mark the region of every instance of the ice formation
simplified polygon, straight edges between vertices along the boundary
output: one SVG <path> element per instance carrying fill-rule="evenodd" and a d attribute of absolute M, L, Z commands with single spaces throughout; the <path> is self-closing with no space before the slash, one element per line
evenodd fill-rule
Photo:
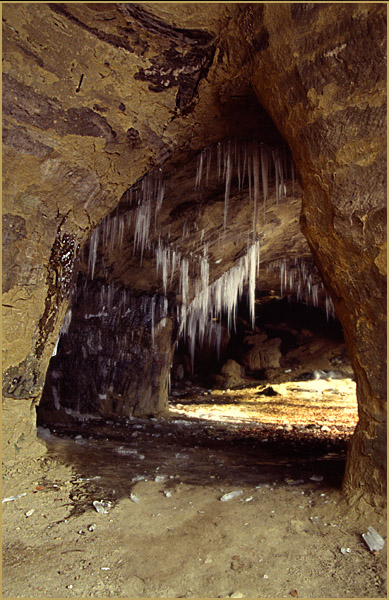
<path fill-rule="evenodd" d="M 247 296 L 252 326 L 255 321 L 255 291 L 259 268 L 260 250 L 258 238 L 258 229 L 265 216 L 270 183 L 275 186 L 277 204 L 286 193 L 286 180 L 291 179 L 294 193 L 295 171 L 292 159 L 287 154 L 257 141 L 226 140 L 203 150 L 198 156 L 194 190 L 199 194 L 208 186 L 211 176 L 224 184 L 224 207 L 223 232 L 219 231 L 219 246 L 223 246 L 223 236 L 227 226 L 231 189 L 248 189 L 249 202 L 252 209 L 252 227 L 248 230 L 247 252 L 231 268 L 215 281 L 211 283 L 211 260 L 205 243 L 203 253 L 191 252 L 183 253 L 182 241 L 190 236 L 189 224 L 184 222 L 180 241 L 172 242 L 169 235 L 163 239 L 159 234 L 157 244 L 151 241 L 157 238 L 160 213 L 168 182 L 159 168 L 144 177 L 130 188 L 125 197 L 128 210 L 119 214 L 118 210 L 104 219 L 91 235 L 89 245 L 88 269 L 91 280 L 95 276 L 97 251 L 99 243 L 112 248 L 116 245 L 122 248 L 124 236 L 133 234 L 133 254 L 139 254 L 141 264 L 146 251 L 155 256 L 157 275 L 161 276 L 165 302 L 163 307 L 159 306 L 156 294 L 144 306 L 145 316 L 150 322 L 152 345 L 155 340 L 155 329 L 170 312 L 168 295 L 174 286 L 178 286 L 179 304 L 175 310 L 181 335 L 188 338 L 193 365 L 195 344 L 202 343 L 207 332 L 209 340 L 213 339 L 219 354 L 221 335 L 221 318 L 226 317 L 228 328 L 235 328 L 238 303 L 244 292 Z M 281 296 L 294 296 L 298 300 L 318 306 L 320 293 L 323 288 L 319 274 L 303 261 L 296 258 L 291 266 L 284 260 L 274 262 L 269 268 L 280 272 Z M 118 300 L 112 283 L 101 287 L 101 310 L 110 312 L 116 309 Z M 331 298 L 327 294 L 325 301 L 327 316 L 335 314 Z M 127 314 L 125 307 L 128 300 L 125 290 L 119 302 L 121 315 Z M 204 229 L 199 236 L 204 245 Z M 260 212 L 261 201 L 263 208 L 263 217 Z M 213 264 L 217 264 L 223 259 L 216 259 Z M 99 267 L 104 271 L 104 260 Z"/>
<path fill-rule="evenodd" d="M 89 247 L 88 270 L 89 268 L 90 277 L 93 281 L 96 262 L 98 244 L 99 240 L 99 228 L 95 228 L 92 232 L 90 238 Z"/>
<path fill-rule="evenodd" d="M 59 341 L 62 335 L 66 334 L 68 333 L 72 318 L 72 311 L 70 307 L 66 312 L 65 317 L 63 323 L 58 336 L 55 346 L 53 350 L 52 356 L 56 356 L 58 348 Z"/>
<path fill-rule="evenodd" d="M 327 321 L 330 317 L 335 318 L 335 311 L 333 302 L 331 298 L 325 290 L 324 286 L 319 273 L 313 262 L 308 262 L 300 258 L 296 258 L 288 264 L 286 259 L 275 261 L 266 267 L 268 271 L 279 271 L 280 277 L 280 293 L 281 297 L 295 298 L 297 302 L 303 302 L 307 304 L 311 304 L 316 307 L 319 306 L 319 293 L 325 293 L 325 302 Z"/>
<path fill-rule="evenodd" d="M 258 241 L 248 249 L 246 254 L 239 259 L 238 264 L 227 271 L 213 283 L 209 285 L 209 266 L 205 256 L 201 262 L 201 277 L 195 281 L 195 292 L 193 300 L 186 307 L 184 299 L 180 333 L 188 338 L 191 359 L 193 368 L 196 339 L 201 344 L 204 339 L 206 330 L 212 324 L 215 332 L 217 322 L 219 328 L 216 332 L 216 344 L 218 355 L 220 351 L 221 329 L 221 318 L 225 315 L 227 319 L 227 328 L 235 328 L 238 303 L 245 289 L 248 288 L 248 293 L 250 312 L 253 325 L 255 317 L 255 296 L 256 280 L 259 268 L 259 243 Z"/>
<path fill-rule="evenodd" d="M 230 193 L 232 185 L 237 185 L 239 192 L 246 185 L 249 191 L 249 198 L 253 205 L 253 240 L 255 241 L 258 223 L 259 205 L 261 197 L 263 205 L 263 218 L 265 222 L 266 204 L 269 194 L 269 187 L 270 177 L 274 180 L 277 201 L 286 194 L 286 188 L 285 181 L 287 177 L 287 153 L 274 149 L 270 149 L 267 145 L 256 140 L 226 140 L 203 150 L 198 157 L 195 185 L 195 190 L 201 190 L 204 186 L 204 171 L 205 173 L 205 186 L 208 182 L 212 163 L 214 159 L 217 177 L 219 181 L 224 180 L 224 218 L 223 226 L 224 232 L 227 225 Z M 291 160 L 291 176 L 294 190 L 294 167 Z"/>

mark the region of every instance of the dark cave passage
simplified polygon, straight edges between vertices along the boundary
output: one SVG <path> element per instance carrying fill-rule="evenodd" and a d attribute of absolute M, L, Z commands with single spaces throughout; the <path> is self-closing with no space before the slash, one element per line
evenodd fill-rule
<path fill-rule="evenodd" d="M 247 379 L 247 383 L 258 382 L 285 381 L 285 373 L 291 373 L 292 369 L 295 377 L 305 375 L 307 379 L 315 377 L 313 371 L 327 371 L 332 377 L 353 376 L 348 357 L 341 325 L 334 315 L 326 314 L 323 309 L 285 297 L 281 298 L 273 293 L 263 292 L 257 294 L 255 324 L 253 329 L 250 323 L 249 308 L 244 300 L 239 303 L 236 325 L 229 332 L 226 320 L 222 318 L 221 323 L 222 333 L 218 349 L 216 336 L 206 337 L 202 344 L 197 343 L 194 355 L 194 368 L 192 372 L 189 345 L 185 340 L 179 340 L 173 359 L 172 384 L 185 379 L 197 382 L 204 387 L 211 387 L 217 384 L 226 387 L 219 373 L 228 359 L 240 364 L 242 377 Z M 329 356 L 311 356 L 318 349 L 308 347 L 319 341 Z M 306 346 L 305 350 L 299 353 L 297 349 Z M 336 371 L 336 366 L 342 366 L 341 370 Z"/>

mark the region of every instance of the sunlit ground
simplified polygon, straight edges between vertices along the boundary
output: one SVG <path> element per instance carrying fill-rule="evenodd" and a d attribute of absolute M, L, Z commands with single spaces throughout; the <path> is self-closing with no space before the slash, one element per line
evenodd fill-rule
<path fill-rule="evenodd" d="M 174 398 L 174 404 L 170 408 L 170 413 L 214 421 L 241 423 L 261 423 L 266 425 L 295 426 L 307 426 L 312 425 L 336 430 L 337 427 L 355 429 L 358 419 L 356 392 L 356 383 L 349 378 L 328 380 L 321 379 L 299 382 L 289 382 L 270 385 L 278 395 L 269 396 L 262 393 L 268 386 L 261 385 L 243 389 L 227 390 L 212 390 L 206 395 L 196 395 L 193 389 L 190 397 Z"/>

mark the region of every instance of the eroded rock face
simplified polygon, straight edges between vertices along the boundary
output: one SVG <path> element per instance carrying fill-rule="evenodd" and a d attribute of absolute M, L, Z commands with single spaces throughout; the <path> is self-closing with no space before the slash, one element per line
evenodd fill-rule
<path fill-rule="evenodd" d="M 3 6 L 4 220 L 3 286 L 4 365 L 3 392 L 6 407 L 20 402 L 20 436 L 29 437 L 34 404 L 39 402 L 47 367 L 69 304 L 82 250 L 93 229 L 118 203 L 128 188 L 156 166 L 189 162 L 194 153 L 221 140 L 248 137 L 279 147 L 283 137 L 290 147 L 303 190 L 301 225 L 343 326 L 358 385 L 360 421 L 351 447 L 344 487 L 350 497 L 362 496 L 370 503 L 385 492 L 385 396 L 386 233 L 385 154 L 386 39 L 385 7 L 377 4 L 297 4 L 233 5 L 212 3 L 189 12 L 187 6 L 149 4 L 145 6 L 93 4 L 11 4 Z M 159 293 L 164 282 L 155 277 L 155 257 L 145 255 L 142 267 L 125 268 L 130 253 L 111 250 L 103 253 L 112 278 L 133 291 Z M 205 232 L 191 230 L 190 242 L 202 251 L 207 232 L 217 233 L 224 216 L 220 201 L 200 203 L 188 194 L 183 201 L 174 200 L 165 216 L 181 230 L 186 215 L 193 224 L 201 208 Z M 214 280 L 240 259 L 244 244 L 241 236 L 253 214 L 243 196 L 232 209 L 230 237 L 220 264 L 214 248 Z M 268 263 L 297 247 L 290 240 L 286 217 L 293 215 L 294 231 L 298 229 L 291 203 L 281 204 L 273 220 L 284 210 L 274 252 L 270 252 L 273 228 L 268 229 Z M 12 443 L 15 409 L 4 411 L 4 441 L 11 455 L 24 446 Z M 270 289 L 276 281 L 271 269 L 263 269 L 262 279 Z M 162 222 L 161 235 L 168 236 L 168 222 Z M 294 257 L 310 256 L 306 248 Z M 238 243 L 234 253 L 234 231 Z"/>
<path fill-rule="evenodd" d="M 262 340 L 263 336 L 259 335 L 260 336 L 252 336 L 258 339 L 252 342 L 251 348 L 243 357 L 243 364 L 248 367 L 251 371 L 259 371 L 263 369 L 277 369 L 280 365 L 280 359 L 282 355 L 280 351 L 281 339 L 277 338 L 274 338 L 270 340 Z"/>
<path fill-rule="evenodd" d="M 39 6 L 15 5 L 4 12 L 4 80 L 3 99 L 5 156 L 3 189 L 8 220 L 25 219 L 24 237 L 13 241 L 4 257 L 7 287 L 4 312 L 5 348 L 3 363 L 7 381 L 5 393 L 10 395 L 8 381 L 23 376 L 28 364 L 32 373 L 23 393 L 38 398 L 47 364 L 69 301 L 63 270 L 69 271 L 94 226 L 115 206 L 126 189 L 153 166 L 161 164 L 174 150 L 190 139 L 189 147 L 202 147 L 205 139 L 213 141 L 225 135 L 227 120 L 209 97 L 211 87 L 203 79 L 211 67 L 219 32 L 169 26 L 163 27 L 151 17 L 147 19 L 141 11 L 121 10 L 116 5 L 102 10 L 96 5 L 43 5 Z M 155 84 L 139 74 L 157 69 L 161 74 L 169 66 L 170 72 L 179 71 L 168 84 L 156 89 Z M 62 246 L 70 238 L 73 250 L 65 266 L 57 263 L 54 246 L 57 240 Z M 205 83 L 207 99 L 202 107 L 193 105 L 191 97 L 201 83 Z M 189 53 L 192 58 L 188 74 L 182 72 L 183 58 Z M 202 123 L 205 111 L 217 128 Z M 185 116 L 185 111 L 194 108 L 196 116 Z M 220 17 L 223 22 L 229 9 L 225 8 Z M 17 374 L 8 372 L 9 368 L 17 369 Z M 215 77 L 213 87 L 220 85 Z"/>
<path fill-rule="evenodd" d="M 39 409 L 39 418 L 42 423 L 50 421 L 58 422 L 109 417 L 153 416 L 163 413 L 168 404 L 168 390 L 174 343 L 172 312 L 165 298 L 144 294 L 136 296 L 122 286 L 111 287 L 94 281 L 85 288 L 85 278 L 80 275 L 70 309 L 61 332 L 55 354 L 51 359 Z"/>
<path fill-rule="evenodd" d="M 366 487 L 382 492 L 386 486 L 385 463 L 380 452 L 384 446 L 383 423 L 385 419 L 386 377 L 386 320 L 385 220 L 384 214 L 386 203 L 384 165 L 386 161 L 386 70 L 385 66 L 386 14 L 382 6 L 345 6 L 305 4 L 301 5 L 279 5 L 274 10 L 267 5 L 262 13 L 264 29 L 268 32 L 269 46 L 258 51 L 252 44 L 256 69 L 254 84 L 259 96 L 290 145 L 303 185 L 302 227 L 334 302 L 337 314 L 343 325 L 353 367 L 357 378 L 360 421 L 351 445 L 357 445 L 361 460 L 348 460 L 344 486 L 350 494 L 366 495 Z M 357 490 L 356 480 L 371 470 L 368 485 Z M 287 39 L 278 25 L 282 17 L 289 32 Z"/>

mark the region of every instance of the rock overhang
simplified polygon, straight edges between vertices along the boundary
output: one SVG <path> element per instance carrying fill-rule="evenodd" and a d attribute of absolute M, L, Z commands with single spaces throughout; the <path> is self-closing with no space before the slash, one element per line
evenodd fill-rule
<path fill-rule="evenodd" d="M 53 321 L 56 296 L 51 296 L 51 283 L 60 279 L 51 258 L 58 234 L 61 242 L 74 235 L 75 248 L 82 246 L 98 223 L 112 211 L 127 188 L 177 152 L 195 152 L 218 141 L 240 136 L 242 125 L 259 126 L 254 112 L 240 112 L 241 100 L 255 92 L 291 148 L 303 184 L 302 227 L 343 324 L 358 384 L 362 423 L 353 442 L 360 455 L 371 456 L 365 437 L 375 414 L 382 414 L 385 383 L 383 365 L 386 266 L 383 259 L 385 195 L 383 173 L 386 74 L 385 65 L 385 8 L 379 4 L 352 5 L 320 4 L 209 5 L 209 27 L 202 8 L 192 14 L 175 4 L 149 5 L 135 8 L 138 14 L 122 16 L 118 5 L 80 5 L 68 3 L 55 12 L 49 4 L 4 5 L 4 71 L 10 91 L 10 109 L 4 110 L 6 149 L 4 167 L 8 222 L 18 226 L 18 217 L 26 219 L 26 237 L 15 239 L 7 248 L 6 264 L 14 274 L 7 278 L 8 289 L 4 301 L 6 340 L 5 369 L 12 368 L 25 382 L 21 397 L 39 399 L 39 386 L 31 388 L 29 381 L 41 382 L 70 297 L 63 297 Z M 213 57 L 210 63 L 192 60 L 189 81 L 173 77 L 164 91 L 150 89 L 154 82 L 134 76 L 155 67 L 165 78 L 166 62 L 180 48 L 183 57 L 193 47 L 191 33 L 178 39 L 177 29 L 199 30 L 204 59 Z M 162 55 L 158 57 L 157 31 L 161 31 Z M 142 38 L 148 37 L 146 23 L 151 23 L 150 44 Z M 125 39 L 124 44 L 112 43 L 113 35 Z M 37 356 L 41 340 L 45 340 L 44 354 Z M 20 256 L 25 258 L 18 283 Z M 355 460 L 353 468 L 358 478 L 361 471 Z M 29 105 L 36 111 L 28 120 Z M 164 33 L 157 28 L 165 20 Z M 372 487 L 381 488 L 377 477 Z M 117 29 L 109 30 L 111 19 Z"/>

